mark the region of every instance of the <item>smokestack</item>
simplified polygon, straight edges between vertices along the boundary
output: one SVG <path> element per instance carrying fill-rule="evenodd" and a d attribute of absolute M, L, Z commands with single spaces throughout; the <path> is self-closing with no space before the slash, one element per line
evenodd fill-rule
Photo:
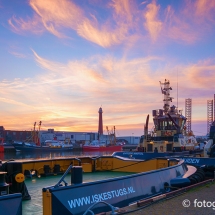
<path fill-rule="evenodd" d="M 103 112 L 101 107 L 100 107 L 98 112 L 99 114 L 99 120 L 98 131 L 99 135 L 103 135 L 103 125 L 102 114 Z"/>

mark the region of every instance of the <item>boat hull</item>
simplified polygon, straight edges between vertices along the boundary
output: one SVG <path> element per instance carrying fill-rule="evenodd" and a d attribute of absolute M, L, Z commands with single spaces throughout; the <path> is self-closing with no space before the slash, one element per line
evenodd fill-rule
<path fill-rule="evenodd" d="M 138 159 L 145 160 L 160 157 L 167 157 L 171 156 L 175 157 L 175 156 L 179 157 L 183 157 L 188 155 L 192 155 L 189 151 L 175 152 L 158 152 L 154 153 L 146 152 L 129 152 L 117 151 L 113 153 L 112 156 L 117 156 L 127 158 L 134 159 Z M 195 154 L 194 152 L 193 154 Z"/>
<path fill-rule="evenodd" d="M 182 159 L 189 165 L 195 166 L 196 167 L 200 167 L 204 169 L 204 170 L 207 174 L 209 176 L 213 175 L 215 170 L 215 158 L 210 158 L 198 157 L 197 154 L 193 154 L 194 156 L 191 154 L 185 152 L 165 153 L 154 153 L 136 152 L 115 152 L 111 155 L 114 156 L 118 156 L 123 158 L 136 159 L 145 160 L 154 158 L 159 157 L 173 157 L 177 158 Z"/>
<path fill-rule="evenodd" d="M 186 174 L 189 169 L 183 161 L 182 161 L 177 165 L 157 170 L 125 176 L 120 177 L 116 178 L 99 181 L 85 183 L 73 184 L 70 186 L 49 187 L 43 188 L 43 215 L 55 215 L 62 214 L 67 215 L 72 214 L 81 215 L 89 209 L 95 213 L 100 213 L 105 211 L 109 211 L 112 209 L 106 204 L 109 204 L 115 207 L 123 207 L 128 205 L 138 200 L 158 195 L 166 192 L 165 186 L 171 186 L 171 180 L 179 177 L 183 178 L 183 175 Z M 50 208 L 47 207 L 48 204 Z"/>
<path fill-rule="evenodd" d="M 114 146 L 84 146 L 82 147 L 83 151 L 113 151 L 111 152 L 117 151 L 121 151 L 123 146 L 121 145 L 118 145 Z"/>
<path fill-rule="evenodd" d="M 73 147 L 60 147 L 62 148 L 55 147 L 51 148 L 53 147 L 44 147 L 36 146 L 32 146 L 17 144 L 13 144 L 14 147 L 16 151 L 46 151 L 55 152 L 68 151 L 72 151 L 73 149 Z"/>
<path fill-rule="evenodd" d="M 14 193 L 16 194 L 11 194 L 0 196 L 0 210 L 2 214 L 15 215 L 22 215 L 22 195 L 19 193 Z"/>

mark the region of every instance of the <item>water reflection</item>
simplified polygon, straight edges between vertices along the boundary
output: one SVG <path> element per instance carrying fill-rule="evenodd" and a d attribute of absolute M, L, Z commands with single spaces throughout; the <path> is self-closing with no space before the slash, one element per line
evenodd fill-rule
<path fill-rule="evenodd" d="M 19 151 L 21 152 L 14 152 L 0 153 L 0 160 L 6 161 L 11 159 L 16 160 L 25 159 L 23 160 L 36 159 L 45 159 L 60 158 L 65 157 L 90 156 L 97 156 L 106 155 L 110 155 L 113 153 L 111 152 L 86 152 L 80 151 L 62 152 L 23 152 Z"/>

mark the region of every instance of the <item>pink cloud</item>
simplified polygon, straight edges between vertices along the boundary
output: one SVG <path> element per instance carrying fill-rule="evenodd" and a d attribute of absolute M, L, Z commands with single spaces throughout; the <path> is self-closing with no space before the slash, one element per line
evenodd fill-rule
<path fill-rule="evenodd" d="M 135 4 L 132 4 L 131 1 L 125 0 L 118 0 L 120 1 L 113 0 L 108 6 L 112 11 L 112 16 L 110 16 L 103 22 L 99 22 L 97 17 L 95 15 L 91 15 L 91 19 L 85 17 L 84 22 L 79 25 L 77 29 L 77 33 L 82 37 L 103 47 L 109 47 L 113 45 L 122 43 L 125 40 L 130 37 L 129 30 L 134 29 L 136 25 L 135 20 L 135 15 L 132 15 L 136 13 Z"/>
<path fill-rule="evenodd" d="M 214 60 L 210 59 L 209 60 L 201 61 L 195 64 L 191 65 L 188 66 L 185 70 L 185 74 L 192 84 L 201 88 L 208 88 L 208 80 L 215 80 L 215 75 L 214 70 L 215 72 L 215 67 Z M 195 81 L 195 82 L 193 81 L 194 79 Z"/>
<path fill-rule="evenodd" d="M 163 34 L 164 34 L 169 38 L 179 41 L 188 42 L 188 43 L 192 43 L 196 42 L 197 39 L 198 41 L 198 34 L 194 28 L 192 27 L 191 22 L 185 21 L 189 19 L 187 18 L 181 14 L 176 14 L 175 10 L 170 6 L 168 6 L 165 11 L 165 16 L 164 29 Z"/>
<path fill-rule="evenodd" d="M 144 24 L 145 27 L 148 31 L 151 37 L 152 41 L 155 41 L 157 38 L 162 29 L 163 22 L 158 19 L 158 15 L 160 7 L 161 6 L 156 5 L 156 3 L 154 0 L 153 2 L 147 5 L 146 8 L 146 12 L 144 13 L 144 17 L 146 20 L 146 22 Z"/>
<path fill-rule="evenodd" d="M 88 71 L 88 73 L 90 76 L 92 78 L 96 80 L 96 82 L 98 82 L 102 84 L 104 84 L 106 81 L 104 77 L 100 74 L 97 72 L 93 70 L 89 70 L 91 71 Z"/>
<path fill-rule="evenodd" d="M 88 18 L 86 15 L 86 11 L 84 12 L 79 6 L 72 2 L 67 0 L 57 1 L 53 1 L 49 0 L 45 1 L 41 0 L 30 0 L 30 5 L 35 13 L 33 18 L 28 18 L 26 19 L 13 17 L 8 21 L 13 30 L 18 33 L 25 31 L 30 31 L 33 33 L 42 33 L 45 29 L 56 36 L 60 38 L 66 38 L 69 36 L 63 32 L 66 28 L 71 29 L 75 31 L 82 37 L 86 39 L 103 47 L 108 47 L 112 45 L 121 43 L 128 35 L 128 31 L 133 25 L 132 21 L 133 17 L 132 15 L 131 6 L 127 0 L 123 1 L 113 1 L 108 7 L 113 9 L 114 17 L 110 16 L 108 19 L 103 22 L 99 22 L 95 14 L 90 14 Z M 114 20 L 114 23 L 111 22 Z"/>
<path fill-rule="evenodd" d="M 78 24 L 79 23 L 80 23 L 83 17 L 83 11 L 77 6 L 72 2 L 67 0 L 57 1 L 53 1 L 49 0 L 45 1 L 41 0 L 30 0 L 30 5 L 34 10 L 41 18 L 41 21 L 46 29 L 58 37 L 64 37 L 64 36 L 61 32 L 60 34 L 60 29 L 64 27 L 69 28 L 76 29 Z"/>
<path fill-rule="evenodd" d="M 8 22 L 10 26 L 13 31 L 19 34 L 21 34 L 26 31 L 29 31 L 35 34 L 42 34 L 44 31 L 45 30 L 40 21 L 40 20 L 39 16 L 35 15 L 33 16 L 35 17 L 31 18 L 27 17 L 25 20 L 21 18 L 17 18 L 14 16 L 8 20 Z"/>
<path fill-rule="evenodd" d="M 197 17 L 198 15 L 198 17 L 203 19 L 207 19 L 214 22 L 215 21 L 214 17 L 215 19 L 215 1 L 201 0 L 197 0 L 194 5 L 195 13 Z"/>
<path fill-rule="evenodd" d="M 119 20 L 121 22 L 123 21 L 129 23 L 133 23 L 133 18 L 134 20 L 135 13 L 134 13 L 136 9 L 135 8 L 135 4 L 132 4 L 132 2 L 128 0 L 114 0 L 108 5 L 114 9 L 114 15 L 116 23 Z"/>
<path fill-rule="evenodd" d="M 149 33 L 153 42 L 159 39 L 160 42 L 164 38 L 168 39 L 169 38 L 179 42 L 194 43 L 201 39 L 203 35 L 207 34 L 211 29 L 211 22 L 214 23 L 215 21 L 215 1 L 197 0 L 199 1 L 186 1 L 181 8 L 177 12 L 175 7 L 169 5 L 165 8 L 161 8 L 162 5 L 158 5 L 155 0 L 146 5 L 146 10 L 143 16 L 146 20 L 144 25 L 146 29 Z"/>
<path fill-rule="evenodd" d="M 26 58 L 26 54 L 25 56 L 24 54 L 13 51 L 9 51 L 9 53 L 19 58 Z"/>
<path fill-rule="evenodd" d="M 35 34 L 39 34 L 43 33 L 45 29 L 56 36 L 60 38 L 65 38 L 69 37 L 65 35 L 60 31 L 64 28 L 76 29 L 78 24 L 82 19 L 82 10 L 72 2 L 67 0 L 58 1 L 54 1 L 46 0 L 48 1 L 36 0 L 29 0 L 29 4 L 35 12 L 32 18 L 26 17 L 28 18 L 17 18 L 14 16 L 8 20 L 8 22 L 14 32 L 18 33 L 22 33 L 26 31 L 29 31 Z"/>
<path fill-rule="evenodd" d="M 127 34 L 127 28 L 122 26 L 120 29 L 117 29 L 113 30 L 110 26 L 106 25 L 102 25 L 100 26 L 97 21 L 91 21 L 87 19 L 83 22 L 83 23 L 79 25 L 77 29 L 77 33 L 82 37 L 86 39 L 103 47 L 108 47 L 115 44 L 119 44 L 121 41 L 125 39 L 125 35 Z"/>
<path fill-rule="evenodd" d="M 88 3 L 94 7 L 91 7 L 87 4 L 83 6 L 79 1 L 75 2 L 66 0 L 56 1 L 30 0 L 29 4 L 35 14 L 30 18 L 17 18 L 14 16 L 8 21 L 13 31 L 17 33 L 22 33 L 28 31 L 37 34 L 42 34 L 45 30 L 60 38 L 70 38 L 72 33 L 76 32 L 81 37 L 104 48 L 110 47 L 116 45 L 122 44 L 129 48 L 134 46 L 137 41 L 146 44 L 150 43 L 149 38 L 154 43 L 158 41 L 160 44 L 171 39 L 177 42 L 195 43 L 211 30 L 211 22 L 215 22 L 215 5 L 214 1 L 199 0 L 195 1 L 184 1 L 183 5 L 179 8 L 175 8 L 169 5 L 166 8 L 154 0 L 150 2 L 146 1 L 139 4 L 135 1 L 123 0 L 113 0 L 104 4 L 99 0 L 90 0 Z M 100 9 L 106 11 L 105 16 L 101 16 Z M 72 32 L 66 31 L 71 30 Z"/>
<path fill-rule="evenodd" d="M 200 0 L 196 1 L 185 1 L 184 7 L 179 11 L 176 13 L 173 7 L 169 6 L 166 10 L 166 22 L 165 22 L 169 37 L 175 39 L 175 40 L 179 40 L 190 43 L 194 43 L 201 39 L 203 36 L 209 34 L 207 33 L 211 31 L 211 23 L 215 23 L 215 2 L 213 1 Z"/>

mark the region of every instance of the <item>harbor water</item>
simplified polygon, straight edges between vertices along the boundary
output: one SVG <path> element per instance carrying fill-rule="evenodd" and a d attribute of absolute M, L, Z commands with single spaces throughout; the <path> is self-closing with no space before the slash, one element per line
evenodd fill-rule
<path fill-rule="evenodd" d="M 4 161 L 13 160 L 21 160 L 38 159 L 48 159 L 64 157 L 71 157 L 90 156 L 95 156 L 106 155 L 110 155 L 113 153 L 111 152 L 84 152 L 80 150 L 79 151 L 75 151 L 57 152 L 21 152 L 23 151 L 18 152 L 14 152 L 0 153 L 0 160 Z"/>

